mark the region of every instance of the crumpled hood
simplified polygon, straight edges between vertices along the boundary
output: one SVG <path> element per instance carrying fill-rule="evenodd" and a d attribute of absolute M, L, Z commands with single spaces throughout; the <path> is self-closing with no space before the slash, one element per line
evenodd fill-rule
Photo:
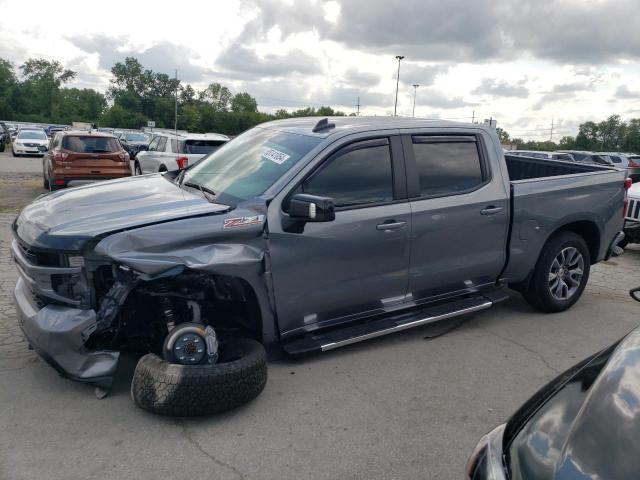
<path fill-rule="evenodd" d="M 229 206 L 210 203 L 198 194 L 188 189 L 182 189 L 160 174 L 155 174 L 108 181 L 63 190 L 41 197 L 25 208 L 16 221 L 14 228 L 19 238 L 33 247 L 72 251 L 80 250 L 87 240 L 107 233 L 184 218 L 221 213 L 230 210 Z"/>

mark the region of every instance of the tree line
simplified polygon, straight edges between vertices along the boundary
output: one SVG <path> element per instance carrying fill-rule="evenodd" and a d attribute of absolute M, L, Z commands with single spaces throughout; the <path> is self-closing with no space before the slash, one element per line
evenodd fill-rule
<path fill-rule="evenodd" d="M 0 58 L 0 119 L 38 123 L 69 124 L 75 121 L 94 123 L 99 126 L 137 129 L 146 125 L 148 120 L 153 120 L 158 128 L 173 128 L 175 120 L 175 97 L 177 91 L 178 103 L 178 129 L 193 132 L 215 132 L 234 135 L 260 123 L 270 120 L 306 116 L 341 116 L 345 114 L 328 106 L 319 108 L 309 107 L 291 111 L 281 109 L 273 113 L 259 112 L 256 99 L 246 92 L 232 93 L 229 88 L 218 83 L 212 83 L 202 90 L 196 90 L 190 85 L 167 75 L 147 69 L 134 57 L 127 57 L 124 61 L 116 63 L 111 70 L 112 77 L 107 92 L 102 93 L 92 89 L 69 88 L 64 85 L 78 76 L 76 72 L 65 68 L 60 62 L 37 58 L 28 60 L 16 69 L 12 63 Z"/>
<path fill-rule="evenodd" d="M 624 122 L 619 115 L 613 115 L 600 122 L 588 121 L 580 124 L 577 136 L 562 136 L 558 142 L 548 141 L 527 141 L 517 138 L 511 138 L 507 131 L 501 128 L 497 129 L 502 143 L 514 145 L 519 149 L 548 151 L 561 150 L 584 150 L 591 151 L 640 153 L 640 119 L 634 118 Z"/>
<path fill-rule="evenodd" d="M 328 106 L 317 108 L 309 107 L 292 111 L 282 109 L 272 113 L 259 112 L 257 100 L 246 92 L 232 93 L 229 88 L 215 81 L 202 90 L 196 90 L 189 84 L 143 67 L 135 57 L 128 57 L 122 62 L 118 62 L 112 67 L 109 87 L 105 94 L 90 88 L 69 88 L 64 85 L 77 77 L 77 72 L 65 68 L 60 62 L 37 58 L 29 59 L 16 69 L 12 63 L 0 58 L 0 119 L 40 123 L 69 124 L 75 121 L 88 122 L 101 126 L 137 129 L 153 120 L 159 128 L 174 128 L 176 89 L 178 98 L 178 129 L 194 132 L 216 132 L 234 135 L 265 121 L 294 117 L 346 115 Z M 574 149 L 598 151 L 640 152 L 640 119 L 623 120 L 616 114 L 603 121 L 582 123 L 576 136 L 564 136 L 558 142 L 525 140 L 511 137 L 505 129 L 497 128 L 501 142 L 515 145 L 520 149 L 541 150 Z"/>

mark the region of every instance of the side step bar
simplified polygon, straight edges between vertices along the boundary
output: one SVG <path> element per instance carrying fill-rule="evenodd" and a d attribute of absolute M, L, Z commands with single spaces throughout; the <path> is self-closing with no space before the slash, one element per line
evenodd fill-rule
<path fill-rule="evenodd" d="M 444 304 L 424 308 L 404 313 L 396 313 L 391 316 L 379 317 L 354 325 L 352 324 L 341 328 L 315 333 L 310 333 L 283 343 L 283 348 L 289 355 L 299 355 L 322 352 L 370 339 L 443 320 L 454 317 L 475 312 L 489 308 L 494 304 L 509 298 L 507 294 L 502 291 L 494 291 L 489 293 Z"/>

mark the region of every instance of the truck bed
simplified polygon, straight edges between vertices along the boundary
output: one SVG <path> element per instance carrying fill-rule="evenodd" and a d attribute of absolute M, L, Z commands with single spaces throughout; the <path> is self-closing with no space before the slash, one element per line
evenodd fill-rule
<path fill-rule="evenodd" d="M 621 227 L 625 172 L 617 168 L 509 155 L 505 155 L 510 182 L 512 215 L 508 265 L 504 273 L 506 279 L 521 279 L 526 277 L 548 236 L 561 227 L 571 228 L 588 236 L 590 231 L 597 240 L 592 245 L 592 263 L 604 259 L 611 240 Z"/>
<path fill-rule="evenodd" d="M 581 173 L 601 171 L 611 171 L 610 167 L 568 162 L 563 161 L 543 159 L 505 154 L 505 159 L 510 180 L 514 181 L 521 180 L 574 174 Z"/>

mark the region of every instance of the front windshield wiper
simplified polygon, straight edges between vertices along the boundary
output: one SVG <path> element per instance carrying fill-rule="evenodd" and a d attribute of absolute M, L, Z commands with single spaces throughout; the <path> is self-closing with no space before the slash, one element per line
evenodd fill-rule
<path fill-rule="evenodd" d="M 198 188 L 206 199 L 211 202 L 216 199 L 215 198 L 215 194 L 216 195 L 214 191 L 206 187 L 205 187 L 198 183 L 192 182 L 188 182 L 184 183 L 184 186 L 195 188 Z M 212 196 L 212 198 L 209 198 L 208 194 Z"/>

